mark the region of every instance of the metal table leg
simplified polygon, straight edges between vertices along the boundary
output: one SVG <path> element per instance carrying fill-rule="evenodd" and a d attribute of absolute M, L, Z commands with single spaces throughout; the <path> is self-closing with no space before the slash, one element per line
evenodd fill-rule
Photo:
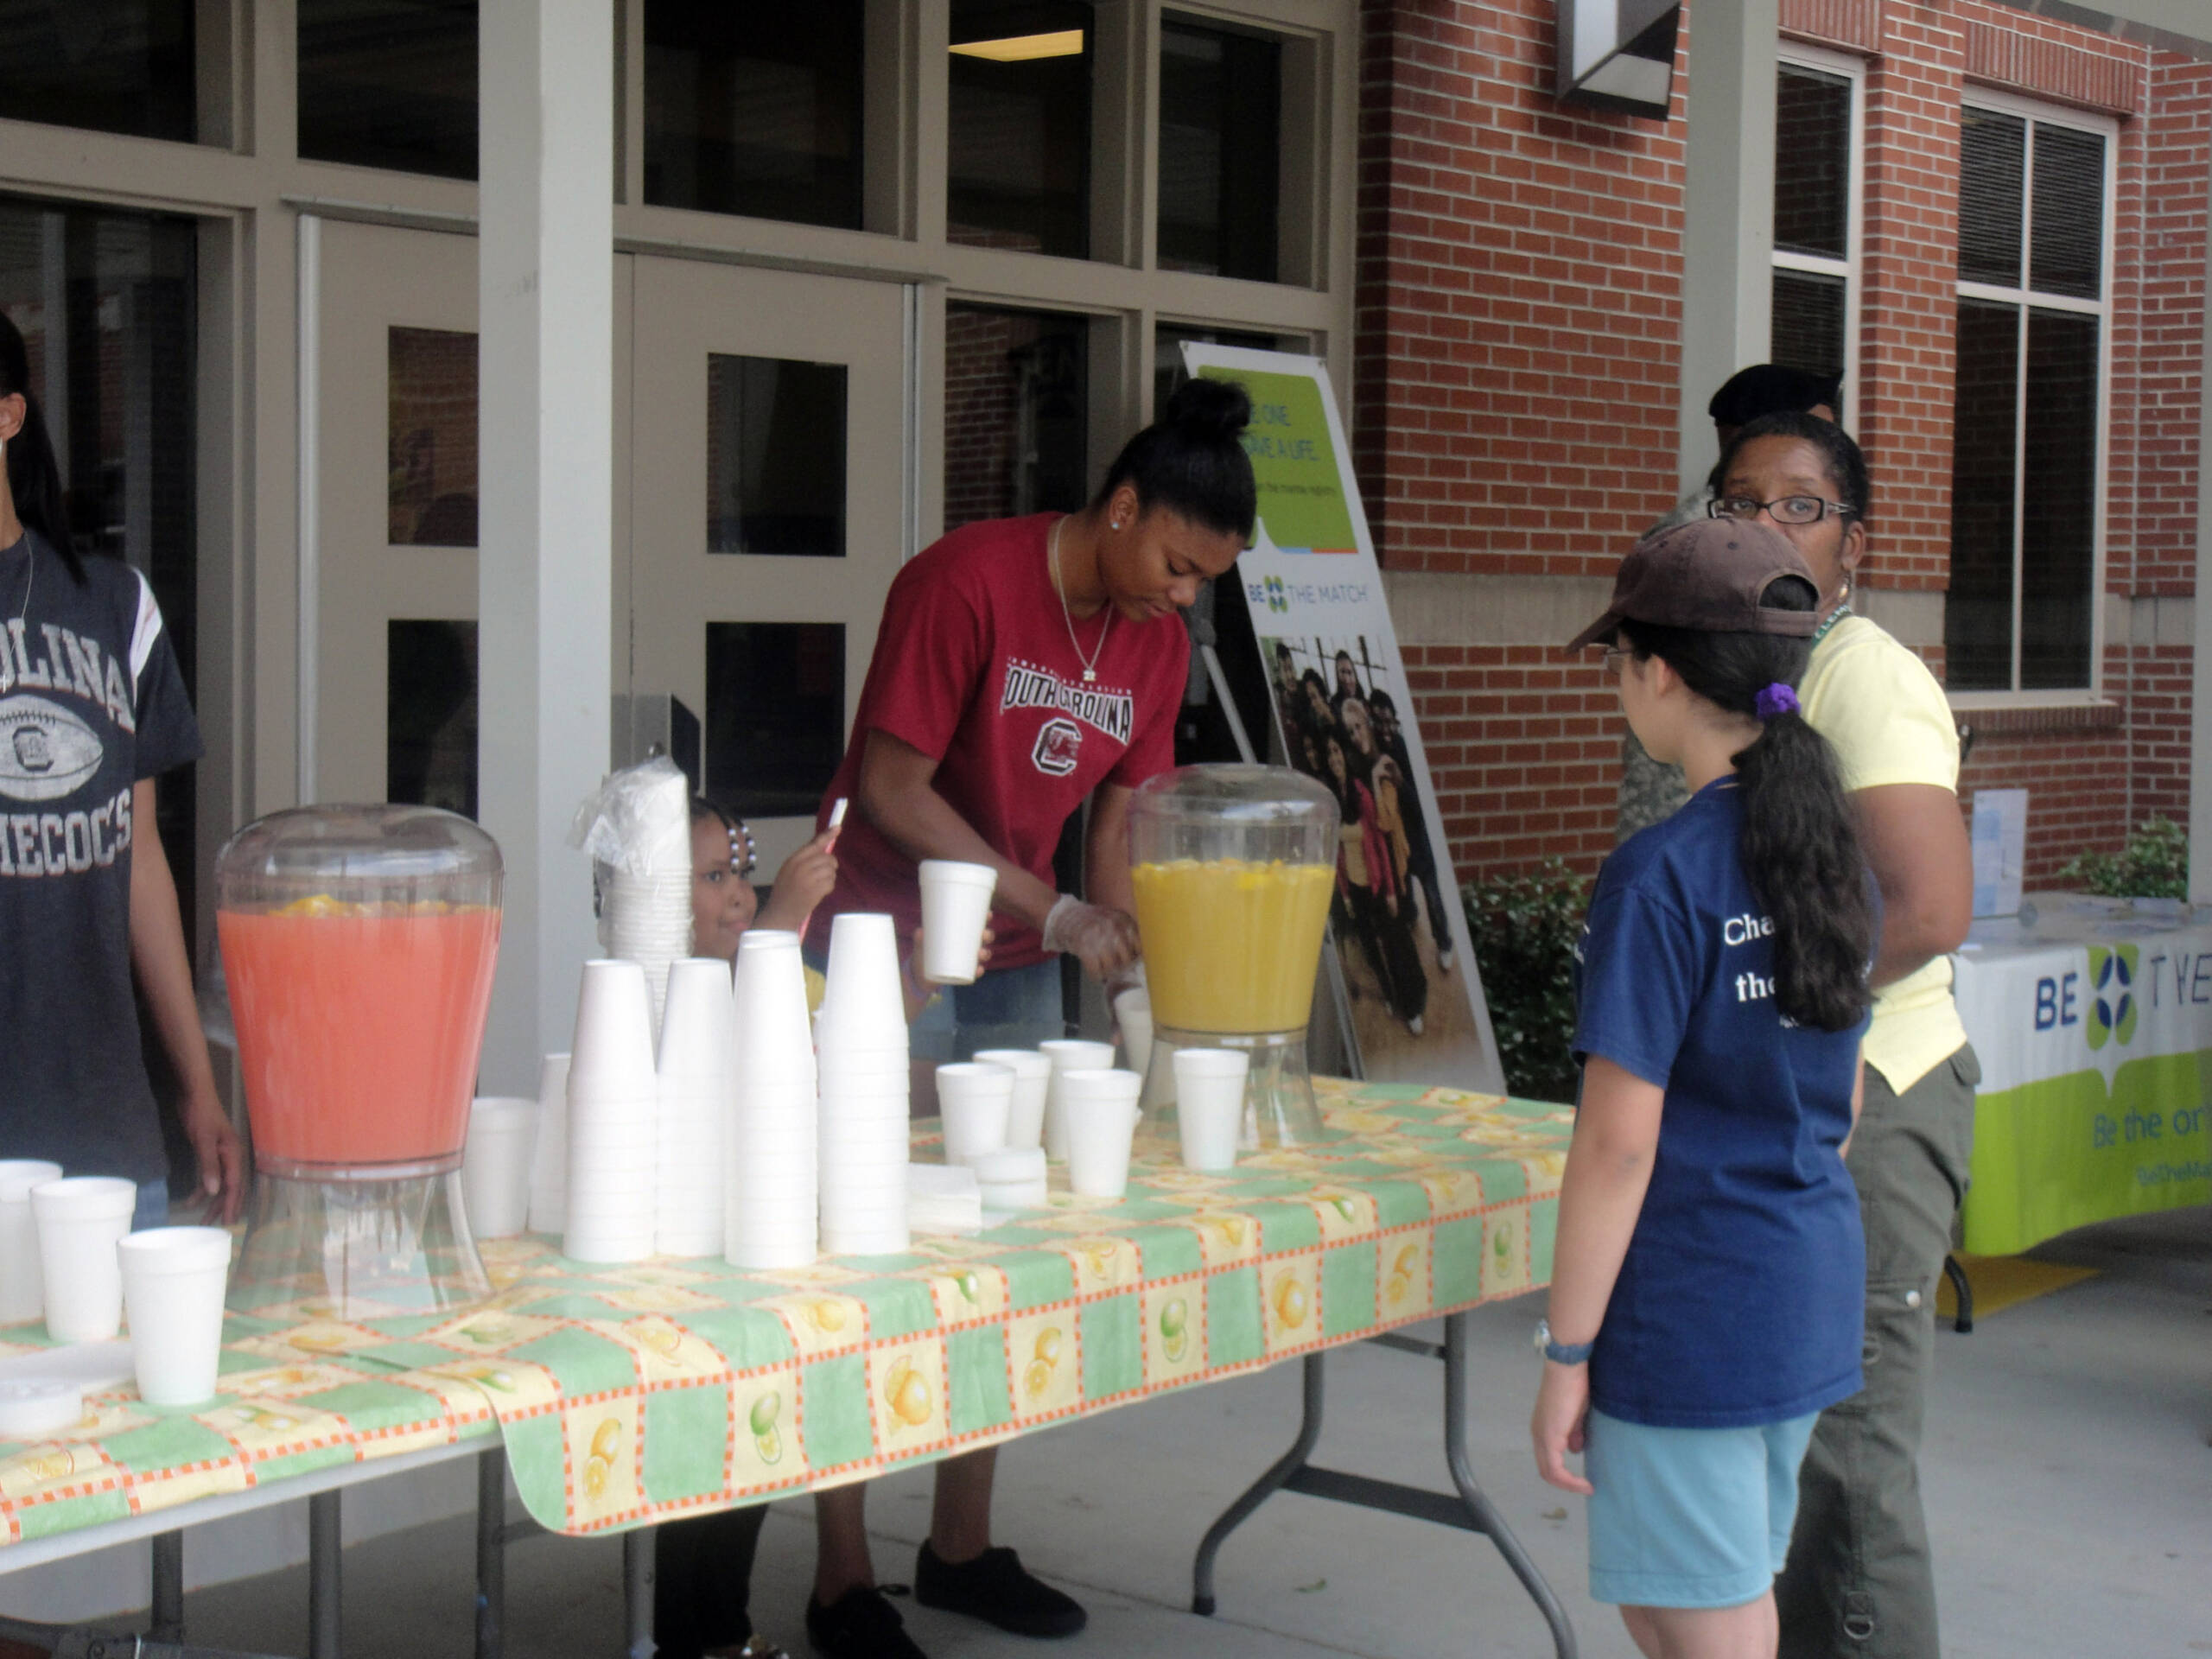
<path fill-rule="evenodd" d="M 156 1643 L 181 1643 L 183 1637 L 183 1533 L 180 1530 L 156 1535 L 150 1542 L 151 1590 L 148 1639 Z"/>
<path fill-rule="evenodd" d="M 1303 1363 L 1303 1418 L 1294 1446 L 1219 1516 L 1205 1535 L 1194 1559 L 1192 1611 L 1202 1617 L 1215 1613 L 1214 1566 L 1219 1549 L 1231 1532 L 1250 1516 L 1264 1501 L 1304 1470 L 1321 1430 L 1324 1398 L 1323 1355 L 1319 1352 L 1307 1356 Z"/>
<path fill-rule="evenodd" d="M 308 1643 L 309 1659 L 340 1659 L 341 1636 L 340 1606 L 342 1581 L 341 1489 L 334 1488 L 309 1497 L 309 1575 Z"/>
<path fill-rule="evenodd" d="M 653 1659 L 658 1649 L 653 1635 L 656 1532 L 651 1526 L 635 1528 L 623 1535 L 623 1551 L 626 1633 L 625 1659 Z"/>
<path fill-rule="evenodd" d="M 479 1457 L 476 1511 L 476 1556 L 475 1659 L 501 1659 L 503 1643 L 505 1550 L 507 1540 L 505 1520 L 505 1484 L 507 1463 L 502 1445 Z"/>
<path fill-rule="evenodd" d="M 1230 1505 L 1206 1532 L 1194 1560 L 1192 1609 L 1202 1616 L 1215 1612 L 1214 1561 L 1226 1537 L 1276 1491 L 1287 1491 L 1414 1518 L 1487 1535 L 1535 1602 L 1551 1631 L 1558 1659 L 1576 1659 L 1578 1648 L 1572 1625 L 1555 1595 L 1474 1477 L 1466 1449 L 1465 1314 L 1447 1315 L 1442 1346 L 1391 1334 L 1373 1339 L 1381 1345 L 1444 1360 L 1446 1385 L 1445 1435 L 1446 1459 L 1457 1497 L 1313 1465 L 1307 1460 L 1321 1431 L 1324 1353 L 1310 1354 L 1304 1362 L 1304 1414 L 1297 1437 L 1289 1451 Z"/>
<path fill-rule="evenodd" d="M 1551 1630 L 1560 1659 L 1573 1659 L 1578 1649 L 1572 1626 L 1554 1592 L 1475 1478 L 1467 1449 L 1466 1316 L 1464 1313 L 1447 1316 L 1445 1324 L 1446 1405 L 1446 1446 L 1447 1465 L 1459 1495 L 1477 1522 L 1477 1529 L 1488 1536 L 1541 1611 Z"/>

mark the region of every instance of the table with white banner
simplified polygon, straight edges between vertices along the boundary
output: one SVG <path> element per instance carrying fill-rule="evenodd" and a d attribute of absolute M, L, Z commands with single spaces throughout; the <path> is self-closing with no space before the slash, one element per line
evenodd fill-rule
<path fill-rule="evenodd" d="M 1979 920 L 1955 961 L 1957 1007 L 1981 1063 L 1969 1192 L 1964 1207 L 1964 1249 L 1977 1255 L 2013 1255 L 2069 1229 L 2117 1217 L 2212 1201 L 2212 1128 L 2207 1128 L 2212 1079 L 2212 908 L 2192 911 L 2176 902 L 2037 893 L 2020 917 Z"/>

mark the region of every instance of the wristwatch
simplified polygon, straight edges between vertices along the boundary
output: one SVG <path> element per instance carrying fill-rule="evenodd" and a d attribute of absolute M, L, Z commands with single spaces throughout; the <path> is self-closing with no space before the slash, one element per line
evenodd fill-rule
<path fill-rule="evenodd" d="M 1546 1360 L 1563 1365 L 1572 1366 L 1586 1363 L 1594 1348 L 1594 1341 L 1572 1344 L 1560 1344 L 1553 1340 L 1548 1319 L 1540 1318 L 1535 1332 L 1534 1344 Z"/>

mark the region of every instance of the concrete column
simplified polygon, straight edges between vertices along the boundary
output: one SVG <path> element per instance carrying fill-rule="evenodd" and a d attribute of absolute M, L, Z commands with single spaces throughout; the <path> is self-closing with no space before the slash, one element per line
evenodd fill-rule
<path fill-rule="evenodd" d="M 489 1092 L 531 1092 L 541 1052 L 567 1046 L 580 963 L 595 954 L 588 861 L 565 842 L 574 810 L 604 775 L 610 746 L 613 124 L 613 0 L 502 0 L 480 8 L 480 796 L 482 822 L 505 855 L 505 911 L 499 968 L 483 1058 L 482 1084 Z"/>
<path fill-rule="evenodd" d="M 1707 406 L 1712 392 L 1738 368 L 1768 359 L 1770 340 L 1778 0 L 1698 0 L 1689 10 L 1679 470 L 1684 491 L 1700 484 L 1717 457 Z"/>

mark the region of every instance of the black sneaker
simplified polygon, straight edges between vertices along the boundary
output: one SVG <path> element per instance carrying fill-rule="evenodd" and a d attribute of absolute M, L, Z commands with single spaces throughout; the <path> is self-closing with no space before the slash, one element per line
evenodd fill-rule
<path fill-rule="evenodd" d="M 824 1659 L 926 1659 L 924 1651 L 905 1633 L 901 1617 L 878 1587 L 862 1586 L 848 1591 L 827 1608 L 810 1597 L 804 1620 L 810 1644 Z"/>
<path fill-rule="evenodd" d="M 1036 1637 L 1065 1637 L 1084 1629 L 1088 1616 L 1078 1603 L 1026 1572 L 1012 1548 L 991 1548 L 969 1561 L 953 1565 L 942 1560 L 925 1540 L 918 1555 L 914 1595 L 919 1605 L 977 1618 L 1011 1633 Z"/>

